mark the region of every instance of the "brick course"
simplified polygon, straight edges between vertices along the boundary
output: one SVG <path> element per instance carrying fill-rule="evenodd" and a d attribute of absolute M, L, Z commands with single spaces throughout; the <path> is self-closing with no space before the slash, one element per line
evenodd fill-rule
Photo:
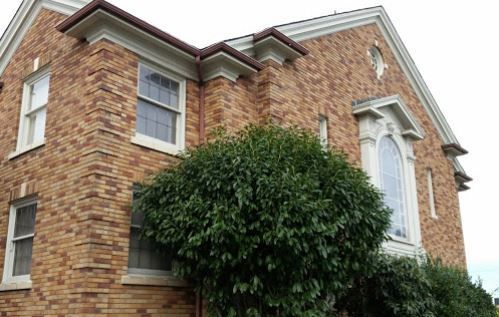
<path fill-rule="evenodd" d="M 138 56 L 116 44 L 103 40 L 92 45 L 72 39 L 56 31 L 54 27 L 65 19 L 63 15 L 43 9 L 0 79 L 6 83 L 0 95 L 0 212 L 0 259 L 4 258 L 10 201 L 36 193 L 38 200 L 31 278 L 34 284 L 31 290 L 0 292 L 0 316 L 195 316 L 195 296 L 190 288 L 122 284 L 122 279 L 127 273 L 131 197 L 133 183 L 175 163 L 175 157 L 132 144 L 130 140 L 135 132 L 136 92 Z M 357 119 L 352 115 L 351 101 L 368 97 L 400 94 L 426 133 L 425 139 L 415 143 L 417 186 L 423 245 L 430 254 L 442 257 L 446 263 L 465 266 L 465 258 L 457 192 L 454 184 L 453 167 L 441 149 L 442 142 L 437 131 L 395 59 L 377 27 L 373 24 L 302 42 L 311 54 L 280 66 L 271 60 L 261 72 L 235 82 L 219 77 L 206 82 L 206 131 L 222 126 L 231 131 L 239 130 L 247 124 L 273 120 L 288 126 L 295 125 L 318 132 L 318 115 L 327 115 L 329 127 L 329 143 L 343 150 L 354 164 L 360 165 L 360 154 Z M 16 148 L 23 83 L 23 79 L 32 72 L 34 58 L 40 58 L 41 64 L 50 64 L 51 74 L 45 145 L 11 160 L 6 157 Z M 199 117 L 198 86 L 195 81 L 187 80 L 186 146 L 196 146 L 199 139 Z M 381 80 L 377 80 L 366 51 L 376 40 L 388 66 Z M 438 220 L 430 217 L 426 173 L 428 168 L 432 168 Z M 0 275 L 4 268 L 1 260 Z"/>

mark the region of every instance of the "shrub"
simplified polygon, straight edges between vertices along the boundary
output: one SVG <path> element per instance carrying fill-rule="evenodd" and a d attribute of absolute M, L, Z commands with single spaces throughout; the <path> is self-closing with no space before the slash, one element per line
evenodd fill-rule
<path fill-rule="evenodd" d="M 357 279 L 347 293 L 340 298 L 337 304 L 337 308 L 341 311 L 347 311 L 350 317 L 375 317 L 379 316 L 390 317 L 437 317 L 434 313 L 435 302 L 432 295 L 431 282 L 423 269 L 415 259 L 403 257 L 401 258 L 385 255 L 380 255 L 378 259 L 372 265 L 377 269 L 375 274 Z"/>
<path fill-rule="evenodd" d="M 324 151 L 315 135 L 296 129 L 287 129 L 268 125 L 264 126 L 251 126 L 233 137 L 222 133 L 215 141 L 188 152 L 176 167 L 160 172 L 150 183 L 144 184 L 134 208 L 145 211 L 144 235 L 160 244 L 164 249 L 175 254 L 177 275 L 190 280 L 197 290 L 202 290 L 212 314 L 216 316 L 325 316 L 335 296 L 343 291 L 354 277 L 373 273 L 372 262 L 384 238 L 389 222 L 389 210 L 384 207 L 381 193 L 371 185 L 365 173 L 358 168 L 351 166 L 344 155 L 335 151 Z"/>
<path fill-rule="evenodd" d="M 441 317 L 495 317 L 495 308 L 492 302 L 492 298 L 482 287 L 480 282 L 474 283 L 466 271 L 452 267 L 444 266 L 440 260 L 434 260 L 428 259 L 423 267 L 432 284 L 432 294 L 436 302 L 435 315 Z"/>
<path fill-rule="evenodd" d="M 337 308 L 342 311 L 347 311 L 351 317 L 368 317 L 372 316 L 401 317 L 409 316 L 414 317 L 422 316 L 431 317 L 494 317 L 496 313 L 491 297 L 482 287 L 480 283 L 473 283 L 469 275 L 463 270 L 456 268 L 442 265 L 440 260 L 427 259 L 420 265 L 416 259 L 406 258 L 398 258 L 382 255 L 376 262 L 377 273 L 363 278 L 357 279 L 348 292 L 338 299 Z"/>

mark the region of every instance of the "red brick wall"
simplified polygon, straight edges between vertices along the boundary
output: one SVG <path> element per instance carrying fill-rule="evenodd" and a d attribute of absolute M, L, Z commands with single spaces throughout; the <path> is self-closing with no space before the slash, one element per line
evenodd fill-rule
<path fill-rule="evenodd" d="M 61 15 L 44 9 L 26 36 L 0 80 L 6 82 L 0 97 L 0 264 L 0 275 L 2 270 L 11 194 L 18 198 L 20 185 L 26 182 L 28 191 L 38 195 L 38 207 L 34 241 L 31 290 L 0 292 L 0 316 L 194 316 L 195 299 L 191 290 L 179 287 L 136 286 L 124 285 L 121 281 L 127 272 L 131 196 L 133 183 L 175 163 L 176 158 L 132 144 L 131 139 L 135 132 L 136 92 L 138 56 L 115 44 L 105 41 L 89 45 L 58 33 L 53 27 L 65 18 Z M 318 131 L 318 115 L 323 114 L 329 118 L 329 143 L 343 149 L 354 163 L 359 163 L 360 156 L 357 121 L 351 112 L 351 101 L 371 96 L 400 94 L 426 132 L 425 140 L 415 143 L 419 207 L 424 248 L 432 254 L 442 256 L 446 262 L 463 265 L 465 261 L 457 193 L 454 186 L 452 166 L 439 148 L 442 144 L 438 134 L 375 26 L 370 25 L 301 43 L 311 51 L 308 56 L 282 66 L 270 62 L 268 68 L 248 78 L 243 78 L 234 83 L 224 78 L 213 79 L 206 84 L 206 131 L 223 125 L 233 132 L 252 122 L 260 122 L 269 118 L 286 125 L 296 125 Z M 24 77 L 32 71 L 33 60 L 39 56 L 44 63 L 50 63 L 51 83 L 46 126 L 46 145 L 11 160 L 6 157 L 15 150 Z M 197 83 L 187 80 L 186 144 L 191 147 L 198 143 L 199 108 Z M 366 52 L 376 39 L 389 66 L 381 80 L 376 79 Z M 432 167 L 438 220 L 430 218 L 426 180 L 426 168 Z"/>
<path fill-rule="evenodd" d="M 225 120 L 228 111 L 238 113 L 254 104 L 254 100 L 242 88 L 255 89 L 251 84 L 256 81 L 257 97 L 256 105 L 258 120 L 263 121 L 271 119 L 287 126 L 293 125 L 319 132 L 319 115 L 325 115 L 328 119 L 328 130 L 329 144 L 344 151 L 354 164 L 360 165 L 360 154 L 358 120 L 352 113 L 352 101 L 375 96 L 384 97 L 399 94 L 425 132 L 424 140 L 415 142 L 414 149 L 416 158 L 415 165 L 423 246 L 430 255 L 442 258 L 445 263 L 465 267 L 465 256 L 458 197 L 453 176 L 454 170 L 451 161 L 447 159 L 441 148 L 443 144 L 438 132 L 389 48 L 376 24 L 372 24 L 301 42 L 311 53 L 291 63 L 287 62 L 282 66 L 272 61 L 267 62 L 267 68 L 248 79 L 239 79 L 230 91 L 232 103 L 230 109 L 225 107 L 222 123 L 234 128 L 234 121 Z M 380 48 L 385 62 L 388 66 L 382 77 L 378 80 L 366 51 L 375 43 Z M 431 169 L 433 174 L 434 194 L 438 219 L 431 218 L 428 196 L 427 177 L 427 169 Z M 217 79 L 219 86 L 221 81 L 229 82 L 225 79 Z"/>

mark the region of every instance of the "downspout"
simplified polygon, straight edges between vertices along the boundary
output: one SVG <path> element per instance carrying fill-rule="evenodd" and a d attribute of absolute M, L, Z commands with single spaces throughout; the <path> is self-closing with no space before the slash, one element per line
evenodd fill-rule
<path fill-rule="evenodd" d="M 202 294 L 200 290 L 196 293 L 196 309 L 195 316 L 198 317 L 202 317 L 203 311 L 202 298 Z"/>
<path fill-rule="evenodd" d="M 201 56 L 197 54 L 196 59 L 196 65 L 198 76 L 199 103 L 199 144 L 203 144 L 205 141 L 205 88 L 202 74 L 201 65 Z"/>
<path fill-rule="evenodd" d="M 202 74 L 201 63 L 201 56 L 197 54 L 196 59 L 196 65 L 198 76 L 199 103 L 199 144 L 203 144 L 205 141 L 205 88 Z M 202 293 L 200 289 L 196 294 L 196 308 L 195 317 L 203 317 Z"/>

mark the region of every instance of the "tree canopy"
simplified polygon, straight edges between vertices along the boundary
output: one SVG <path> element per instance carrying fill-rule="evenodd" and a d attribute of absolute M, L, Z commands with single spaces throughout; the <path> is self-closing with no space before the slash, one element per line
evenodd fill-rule
<path fill-rule="evenodd" d="M 369 182 L 368 177 L 362 170 L 351 165 L 342 153 L 332 150 L 324 150 L 316 136 L 299 129 L 287 129 L 272 125 L 248 127 L 236 135 L 220 133 L 215 141 L 188 151 L 178 165 L 161 172 L 142 187 L 135 208 L 145 212 L 144 235 L 174 254 L 176 274 L 189 280 L 207 299 L 212 313 L 219 316 L 324 316 L 335 296 L 344 290 L 355 276 L 371 273 L 372 267 L 368 264 L 377 254 L 389 223 L 389 210 L 385 207 L 380 192 Z"/>
<path fill-rule="evenodd" d="M 492 317 L 496 314 L 490 296 L 462 270 L 445 266 L 438 261 L 394 257 L 383 254 L 381 246 L 390 220 L 390 210 L 385 207 L 382 195 L 371 183 L 363 171 L 349 163 L 345 155 L 332 149 L 324 149 L 315 135 L 299 129 L 287 129 L 272 125 L 248 127 L 236 135 L 220 133 L 214 141 L 188 151 L 176 166 L 162 171 L 142 185 L 133 209 L 144 212 L 143 236 L 156 242 L 162 250 L 170 253 L 175 260 L 175 274 L 187 280 L 207 299 L 212 317 L 315 317 L 336 316 L 346 311 L 352 317 L 438 317 Z"/>

